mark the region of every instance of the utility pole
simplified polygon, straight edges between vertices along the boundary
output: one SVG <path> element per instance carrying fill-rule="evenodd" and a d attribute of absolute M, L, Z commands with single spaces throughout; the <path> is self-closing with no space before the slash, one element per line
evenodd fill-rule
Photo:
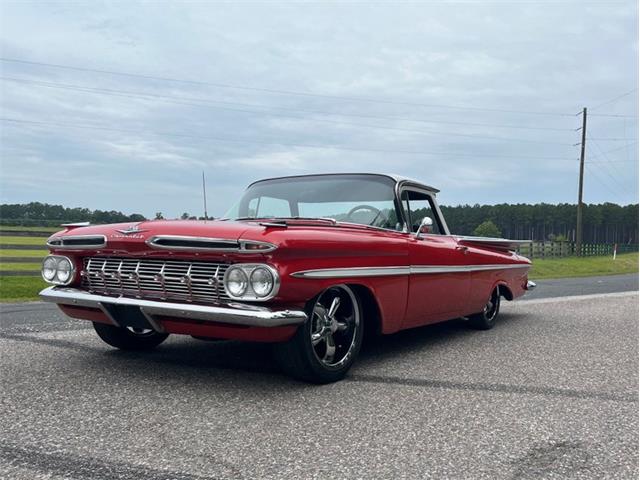
<path fill-rule="evenodd" d="M 585 106 L 582 112 L 583 116 L 582 127 L 581 152 L 580 159 L 579 182 L 577 218 L 576 239 L 576 252 L 578 256 L 581 256 L 582 251 L 583 215 L 583 191 L 584 169 L 585 152 L 586 142 L 587 109 Z"/>
<path fill-rule="evenodd" d="M 208 219 L 207 210 L 206 188 L 205 183 L 205 174 L 203 170 L 202 175 L 202 185 L 203 191 L 204 211 L 204 217 L 206 221 Z"/>

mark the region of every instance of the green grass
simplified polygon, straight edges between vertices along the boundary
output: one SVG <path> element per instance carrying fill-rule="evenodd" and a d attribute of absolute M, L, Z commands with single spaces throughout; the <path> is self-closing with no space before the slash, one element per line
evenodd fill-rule
<path fill-rule="evenodd" d="M 41 266 L 39 263 L 0 263 L 0 271 L 31 271 L 40 272 Z"/>
<path fill-rule="evenodd" d="M 6 303 L 11 302 L 33 301 L 38 299 L 37 293 L 48 285 L 39 277 L 23 276 L 25 277 L 0 277 L 0 302 Z"/>
<path fill-rule="evenodd" d="M 534 259 L 532 268 L 528 277 L 534 280 L 539 279 L 547 279 L 609 275 L 632 273 L 636 273 L 639 271 L 638 267 L 639 257 L 638 253 L 619 254 L 614 261 L 612 256 L 584 257 L 571 257 L 547 259 Z"/>
<path fill-rule="evenodd" d="M 48 254 L 48 250 L 26 250 L 4 249 L 0 249 L 0 262 L 2 258 L 11 257 L 23 257 L 44 258 Z"/>
<path fill-rule="evenodd" d="M 46 237 L 39 237 L 17 236 L 0 236 L 0 244 L 26 245 L 41 245 L 45 249 L 46 241 Z"/>
<path fill-rule="evenodd" d="M 64 227 L 40 227 L 34 226 L 36 227 L 24 226 L 18 226 L 0 225 L 0 231 L 21 231 L 28 232 L 32 231 L 43 232 L 51 232 L 53 233 L 64 229 Z"/>

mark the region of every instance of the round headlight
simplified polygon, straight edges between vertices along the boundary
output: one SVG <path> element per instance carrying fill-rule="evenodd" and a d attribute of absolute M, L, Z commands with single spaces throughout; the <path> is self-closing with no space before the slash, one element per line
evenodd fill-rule
<path fill-rule="evenodd" d="M 72 270 L 73 272 L 73 267 L 68 259 L 63 257 L 58 260 L 57 265 L 57 271 L 56 278 L 59 282 L 64 284 L 68 282 L 71 278 Z"/>
<path fill-rule="evenodd" d="M 226 281 L 226 287 L 230 295 L 235 297 L 239 297 L 243 295 L 246 291 L 248 286 L 248 281 L 246 273 L 242 269 L 233 267 L 227 272 Z"/>
<path fill-rule="evenodd" d="M 43 262 L 42 271 L 42 275 L 45 280 L 50 282 L 55 278 L 57 271 L 57 261 L 52 257 L 47 257 Z"/>
<path fill-rule="evenodd" d="M 274 282 L 273 276 L 269 270 L 263 267 L 258 267 L 253 270 L 250 276 L 251 287 L 258 298 L 259 297 L 264 297 L 268 295 L 272 291 Z"/>

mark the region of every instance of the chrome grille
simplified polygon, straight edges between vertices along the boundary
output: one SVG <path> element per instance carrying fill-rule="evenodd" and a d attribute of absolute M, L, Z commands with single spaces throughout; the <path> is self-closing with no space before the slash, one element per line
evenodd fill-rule
<path fill-rule="evenodd" d="M 192 301 L 207 303 L 218 303 L 230 300 L 223 287 L 223 278 L 229 264 L 175 260 L 160 260 L 102 257 L 86 257 L 84 261 L 84 267 L 81 273 L 83 287 L 89 291 L 141 298 L 150 298 Z"/>

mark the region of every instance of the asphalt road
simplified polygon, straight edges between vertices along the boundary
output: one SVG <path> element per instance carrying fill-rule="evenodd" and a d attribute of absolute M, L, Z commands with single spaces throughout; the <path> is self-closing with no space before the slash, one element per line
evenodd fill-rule
<path fill-rule="evenodd" d="M 292 381 L 278 372 L 268 346 L 235 342 L 205 342 L 177 335 L 149 354 L 116 352 L 100 342 L 85 322 L 67 319 L 44 304 L 4 305 L 0 315 L 0 479 L 134 479 L 138 480 L 236 478 L 506 478 L 638 478 L 638 298 L 637 291 L 579 297 L 534 299 L 504 305 L 497 328 L 486 332 L 471 331 L 460 320 L 392 335 L 369 345 L 345 382 L 317 387 Z"/>
<path fill-rule="evenodd" d="M 537 283 L 537 288 L 532 292 L 527 294 L 524 300 L 553 297 L 562 297 L 578 295 L 598 294 L 628 291 L 638 291 L 639 287 L 639 277 L 637 273 L 632 274 L 576 278 L 572 278 L 536 281 L 536 278 L 531 279 Z"/>

